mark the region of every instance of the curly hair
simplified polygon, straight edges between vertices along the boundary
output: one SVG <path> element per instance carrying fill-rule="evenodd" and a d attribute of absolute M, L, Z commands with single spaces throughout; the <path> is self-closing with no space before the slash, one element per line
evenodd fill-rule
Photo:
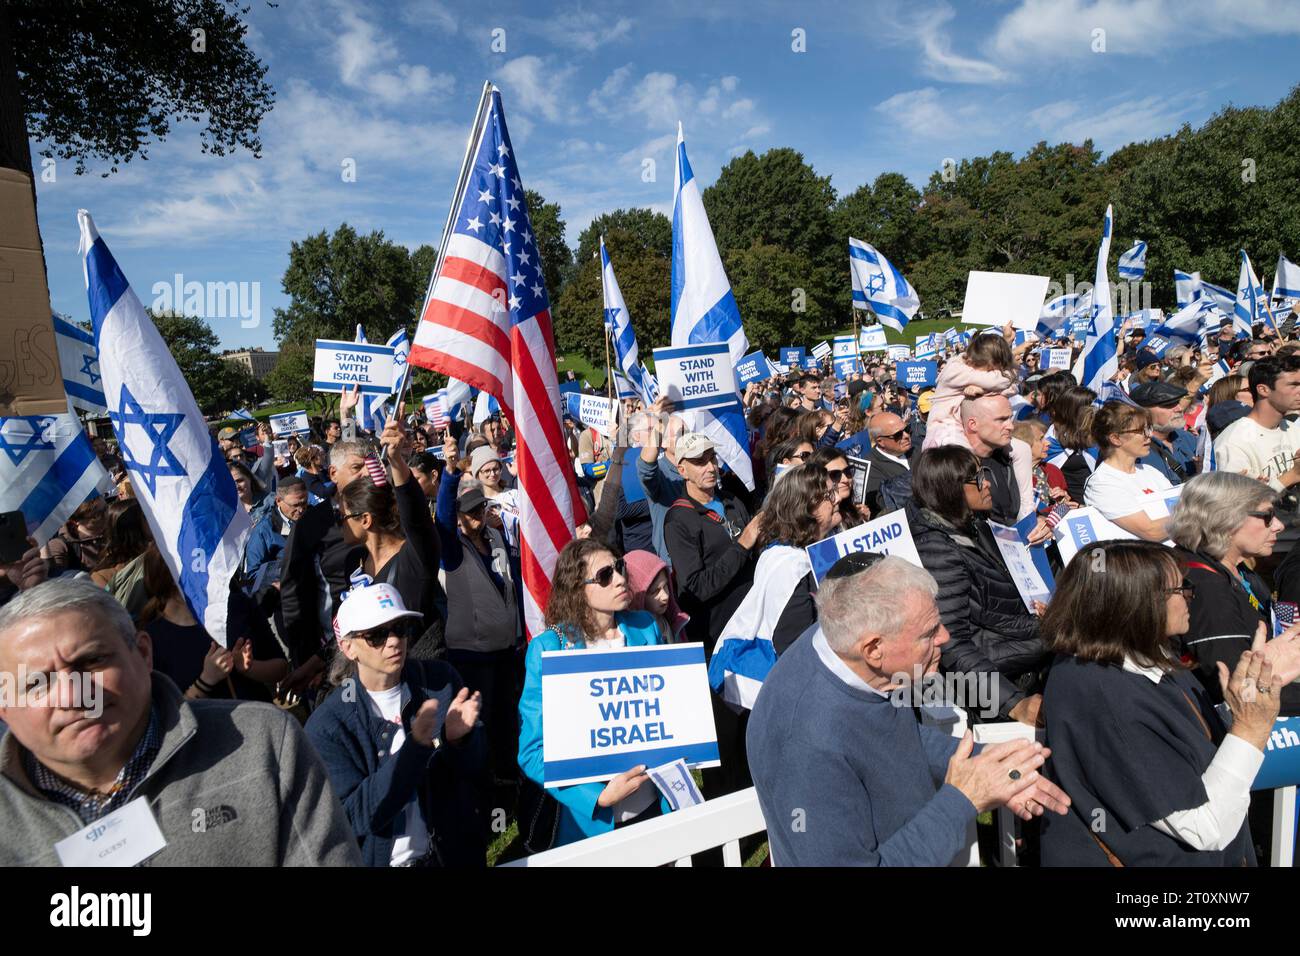
<path fill-rule="evenodd" d="M 804 463 L 789 469 L 773 487 L 764 503 L 762 525 L 755 551 L 760 551 L 773 541 L 801 548 L 820 540 L 821 534 L 813 512 L 829 493 L 830 478 L 825 468 L 819 465 Z"/>
<path fill-rule="evenodd" d="M 552 578 L 551 589 L 545 611 L 545 622 L 547 626 L 568 639 L 585 643 L 596 631 L 595 616 L 586 599 L 584 582 L 587 577 L 587 558 L 604 552 L 618 559 L 619 550 L 594 538 L 572 539 L 559 554 Z"/>

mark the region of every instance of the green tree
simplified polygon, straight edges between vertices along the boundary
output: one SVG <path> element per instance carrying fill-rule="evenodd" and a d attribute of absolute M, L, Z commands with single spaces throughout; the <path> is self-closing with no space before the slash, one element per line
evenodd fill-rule
<path fill-rule="evenodd" d="M 219 339 L 203 319 L 170 312 L 150 313 L 155 325 L 176 362 L 203 414 L 209 416 L 233 409 L 241 404 L 258 402 L 267 391 L 245 367 L 222 360 L 218 355 Z"/>
<path fill-rule="evenodd" d="M 643 249 L 666 259 L 671 258 L 672 242 L 672 228 L 670 220 L 661 213 L 645 208 L 615 209 L 596 217 L 580 234 L 575 259 L 577 267 L 598 256 L 601 236 L 616 230 L 634 234 Z"/>
<path fill-rule="evenodd" d="M 46 144 L 40 154 L 74 160 L 78 174 L 85 172 L 88 159 L 107 161 L 112 171 L 137 156 L 146 158 L 149 141 L 167 138 L 174 120 L 200 121 L 200 148 L 220 156 L 240 147 L 260 156 L 260 122 L 273 103 L 274 90 L 263 80 L 267 69 L 246 44 L 247 25 L 240 18 L 249 11 L 241 0 L 124 0 L 114 3 L 8 0 L 0 6 L 0 164 L 31 173 L 28 141 Z"/>
<path fill-rule="evenodd" d="M 558 203 L 548 203 L 537 191 L 527 190 L 525 194 L 529 217 L 534 234 L 534 241 L 541 258 L 543 279 L 549 296 L 553 302 L 572 273 L 573 268 L 572 253 L 565 241 L 566 226 Z"/>
<path fill-rule="evenodd" d="M 751 349 L 761 349 L 770 353 L 781 346 L 814 341 L 850 323 L 847 301 L 840 308 L 827 267 L 815 265 L 805 255 L 777 245 L 756 243 L 746 249 L 734 250 L 726 255 L 725 264 Z"/>
<path fill-rule="evenodd" d="M 900 173 L 883 173 L 871 184 L 864 184 L 855 191 L 840 198 L 834 209 L 833 222 L 836 235 L 841 243 L 840 251 L 847 260 L 847 239 L 851 236 L 872 244 L 895 265 L 903 271 L 914 263 L 917 253 L 926 245 L 920 208 L 921 193 Z"/>

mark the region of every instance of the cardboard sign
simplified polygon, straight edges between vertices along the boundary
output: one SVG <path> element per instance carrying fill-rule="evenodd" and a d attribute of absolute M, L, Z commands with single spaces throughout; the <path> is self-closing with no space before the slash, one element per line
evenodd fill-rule
<path fill-rule="evenodd" d="M 1040 354 L 1040 369 L 1058 369 L 1069 370 L 1071 366 L 1072 349 L 1067 348 L 1054 348 L 1043 350 Z"/>
<path fill-rule="evenodd" d="M 1047 276 L 971 271 L 969 275 L 961 319 L 962 323 L 1001 327 L 1010 322 L 1014 328 L 1030 331 L 1036 328 L 1042 309 L 1050 280 Z"/>
<path fill-rule="evenodd" d="M 896 369 L 896 380 L 905 388 L 911 388 L 915 386 L 931 387 L 936 384 L 938 371 L 936 361 L 909 361 L 898 363 Z"/>
<path fill-rule="evenodd" d="M 269 416 L 269 420 L 273 435 L 280 437 L 291 435 L 310 435 L 310 425 L 308 417 L 304 410 L 276 415 Z"/>
<path fill-rule="evenodd" d="M 887 343 L 885 329 L 878 324 L 860 329 L 859 342 L 859 350 L 864 351 L 883 351 L 887 349 Z"/>
<path fill-rule="evenodd" d="M 858 354 L 853 335 L 836 336 L 833 342 L 833 358 L 838 359 L 850 357 L 854 357 Z"/>
<path fill-rule="evenodd" d="M 674 403 L 674 411 L 727 406 L 737 401 L 736 385 L 728 345 L 724 343 L 709 343 L 700 345 L 655 349 L 654 356 L 660 397 L 665 397 Z"/>
<path fill-rule="evenodd" d="M 616 402 L 602 396 L 579 393 L 570 393 L 565 396 L 568 414 L 585 426 L 592 428 L 606 437 L 612 437 L 616 428 L 616 417 L 617 409 Z"/>
<path fill-rule="evenodd" d="M 1157 521 L 1169 517 L 1174 507 L 1179 500 L 1185 485 L 1179 484 L 1160 492 L 1160 496 L 1157 500 L 1144 504 L 1142 510 L 1153 520 Z"/>
<path fill-rule="evenodd" d="M 911 351 L 909 347 L 905 345 L 889 345 L 886 350 L 887 354 L 887 358 L 891 361 L 905 361 L 911 357 Z"/>
<path fill-rule="evenodd" d="M 805 550 L 810 560 L 815 579 L 819 582 L 839 558 L 853 552 L 860 552 L 899 556 L 919 567 L 921 563 L 910 530 L 905 511 L 900 510 L 888 513 L 863 524 L 848 529 L 808 546 Z"/>
<path fill-rule="evenodd" d="M 792 347 L 782 347 L 779 351 L 780 364 L 786 365 L 791 368 L 801 368 L 804 360 L 805 350 L 803 347 Z"/>
<path fill-rule="evenodd" d="M 823 359 L 832 354 L 833 348 L 829 343 L 822 341 L 812 349 L 812 355 L 819 360 Z"/>
<path fill-rule="evenodd" d="M 45 265 L 37 226 L 32 178 L 13 169 L 0 167 L 0 416 L 27 416 L 68 413 L 68 403 L 52 319 Z"/>
<path fill-rule="evenodd" d="M 391 393 L 394 374 L 394 348 L 376 344 L 317 339 L 313 375 L 313 391 L 333 392 L 358 385 L 363 394 L 387 395 Z"/>
<path fill-rule="evenodd" d="M 582 391 L 582 382 L 565 380 L 560 382 L 558 387 L 560 394 L 578 393 Z"/>
<path fill-rule="evenodd" d="M 735 373 L 738 385 L 741 390 L 751 382 L 763 381 L 772 376 L 772 370 L 766 358 L 760 350 L 744 357 L 735 368 Z"/>
<path fill-rule="evenodd" d="M 1077 339 L 1085 339 L 1091 324 L 1091 316 L 1086 317 L 1070 319 L 1070 336 Z"/>
<path fill-rule="evenodd" d="M 543 773 L 545 788 L 607 780 L 640 764 L 656 766 L 682 758 L 692 767 L 719 767 L 720 761 L 703 648 L 701 643 L 616 648 L 608 650 L 555 651 L 542 653 Z"/>
<path fill-rule="evenodd" d="M 1093 507 L 1083 507 L 1069 512 L 1058 525 L 1054 533 L 1063 564 L 1068 564 L 1079 550 L 1094 541 L 1135 539 L 1135 536 L 1109 521 Z"/>

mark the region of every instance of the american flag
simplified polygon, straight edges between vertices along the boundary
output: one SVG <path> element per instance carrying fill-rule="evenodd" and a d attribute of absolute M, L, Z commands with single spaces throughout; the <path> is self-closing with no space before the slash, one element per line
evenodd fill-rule
<path fill-rule="evenodd" d="M 520 542 L 525 625 L 529 640 L 544 629 L 544 610 L 558 553 L 573 536 L 574 525 L 586 519 L 563 437 L 549 302 L 542 276 L 542 266 L 497 89 L 491 89 L 486 114 L 473 133 L 463 196 L 446 240 L 444 256 L 430 287 L 409 357 L 409 363 L 448 374 L 495 397 L 516 431 Z"/>
<path fill-rule="evenodd" d="M 423 397 L 423 405 L 428 419 L 435 429 L 440 430 L 447 428 L 449 423 L 445 402 L 445 389 Z"/>

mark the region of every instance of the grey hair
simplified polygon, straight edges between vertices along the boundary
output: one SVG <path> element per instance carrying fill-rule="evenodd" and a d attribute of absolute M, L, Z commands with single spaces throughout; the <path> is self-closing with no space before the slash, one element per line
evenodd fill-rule
<path fill-rule="evenodd" d="M 873 417 L 872 421 L 868 424 L 868 433 L 870 438 L 873 442 L 886 433 L 884 426 L 876 423 L 876 419 L 881 419 L 886 416 L 882 414 Z"/>
<path fill-rule="evenodd" d="M 130 648 L 136 646 L 137 630 L 129 614 L 120 602 L 109 593 L 86 578 L 58 577 L 21 591 L 0 609 L 0 634 L 31 618 L 71 611 L 105 619 L 122 637 Z"/>
<path fill-rule="evenodd" d="M 844 577 L 823 579 L 816 596 L 820 626 L 830 647 L 839 654 L 849 653 L 863 634 L 871 633 L 892 636 L 901 631 L 905 623 L 906 602 L 902 598 L 910 591 L 921 592 L 933 599 L 939 588 L 933 577 L 926 571 L 897 556 L 886 556 L 869 569 Z"/>
<path fill-rule="evenodd" d="M 329 466 L 340 471 L 346 464 L 349 457 L 366 457 L 369 450 L 368 445 L 363 441 L 355 439 L 341 441 L 332 445 L 329 457 Z"/>
<path fill-rule="evenodd" d="M 1249 513 L 1263 501 L 1276 502 L 1278 496 L 1269 486 L 1253 478 L 1227 471 L 1212 471 L 1194 477 L 1188 481 L 1172 511 L 1168 530 L 1170 538 L 1184 549 L 1204 552 L 1216 558 L 1222 558 L 1228 549 L 1233 533 L 1245 523 Z"/>

